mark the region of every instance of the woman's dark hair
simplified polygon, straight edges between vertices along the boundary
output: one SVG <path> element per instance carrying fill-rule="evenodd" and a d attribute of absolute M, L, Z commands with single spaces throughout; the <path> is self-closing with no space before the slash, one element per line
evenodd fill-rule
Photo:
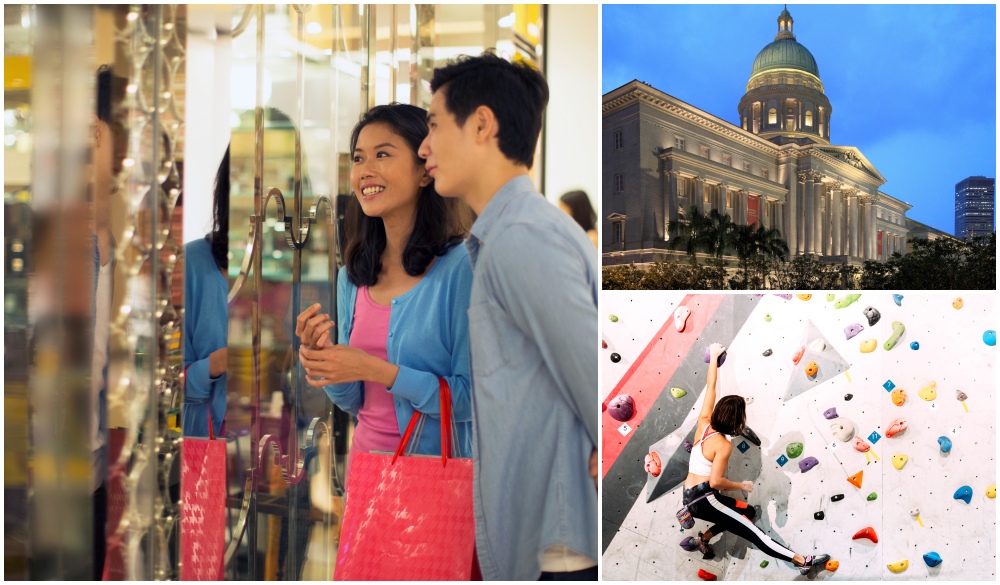
<path fill-rule="evenodd" d="M 714 409 L 711 416 L 711 427 L 724 434 L 731 436 L 739 435 L 744 430 L 746 422 L 746 415 L 745 402 L 744 398 L 734 395 L 730 395 L 719 400 Z"/>
<path fill-rule="evenodd" d="M 572 218 L 587 232 L 595 229 L 596 214 L 586 193 L 581 190 L 569 191 L 561 197 L 560 201 L 570 209 Z"/>
<path fill-rule="evenodd" d="M 403 267 L 408 275 L 415 276 L 422 275 L 434 257 L 443 255 L 466 236 L 467 228 L 458 200 L 444 198 L 437 194 L 432 183 L 420 189 L 413 228 L 402 254 Z M 376 283 L 382 267 L 381 259 L 386 245 L 386 236 L 382 218 L 365 216 L 356 197 L 351 197 L 346 211 L 347 243 L 345 257 L 348 278 L 355 286 L 371 286 Z M 425 163 L 416 153 L 427 134 L 426 110 L 412 105 L 393 103 L 372 108 L 365 113 L 352 132 L 350 146 L 352 156 L 362 129 L 371 124 L 384 124 L 395 134 L 404 139 L 412 151 L 415 163 L 421 166 Z"/>
<path fill-rule="evenodd" d="M 228 271 L 229 225 L 230 183 L 230 149 L 228 145 L 217 172 L 214 187 L 213 231 L 205 237 L 211 244 L 212 253 L 216 264 L 222 271 Z"/>

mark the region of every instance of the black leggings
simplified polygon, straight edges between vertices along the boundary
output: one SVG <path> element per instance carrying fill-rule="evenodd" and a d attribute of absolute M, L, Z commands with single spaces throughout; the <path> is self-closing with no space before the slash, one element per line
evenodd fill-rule
<path fill-rule="evenodd" d="M 699 497 L 708 494 L 705 498 L 688 506 L 693 517 L 715 523 L 709 530 L 713 535 L 728 531 L 754 543 L 759 549 L 770 556 L 791 562 L 796 553 L 777 543 L 751 522 L 757 512 L 746 503 L 721 494 L 716 490 L 710 487 L 707 481 L 689 488 L 684 488 L 683 501 L 685 505 Z"/>

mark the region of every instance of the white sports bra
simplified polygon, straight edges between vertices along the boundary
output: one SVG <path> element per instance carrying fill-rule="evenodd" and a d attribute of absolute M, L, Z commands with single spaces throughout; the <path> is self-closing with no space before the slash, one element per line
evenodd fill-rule
<path fill-rule="evenodd" d="M 692 450 L 689 465 L 689 472 L 701 476 L 711 476 L 712 462 L 705 457 L 702 450 L 703 450 L 704 441 L 713 436 L 721 433 L 714 431 L 706 436 L 703 432 L 703 438 L 697 442 Z M 707 433 L 709 426 L 706 426 L 705 432 Z"/>

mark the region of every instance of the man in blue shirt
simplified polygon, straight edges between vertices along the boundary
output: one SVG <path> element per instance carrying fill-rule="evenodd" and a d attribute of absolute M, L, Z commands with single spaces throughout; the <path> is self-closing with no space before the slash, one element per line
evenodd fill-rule
<path fill-rule="evenodd" d="M 433 96 L 428 113 L 429 133 L 419 151 L 440 195 L 464 199 L 478 215 L 467 244 L 474 273 L 469 314 L 473 385 L 474 489 L 477 552 L 484 578 L 508 580 L 596 580 L 598 546 L 596 472 L 597 420 L 597 306 L 598 276 L 595 248 L 581 228 L 567 215 L 539 195 L 529 176 L 549 91 L 542 74 L 526 63 L 511 63 L 487 52 L 480 57 L 464 58 L 435 71 L 431 84 Z"/>

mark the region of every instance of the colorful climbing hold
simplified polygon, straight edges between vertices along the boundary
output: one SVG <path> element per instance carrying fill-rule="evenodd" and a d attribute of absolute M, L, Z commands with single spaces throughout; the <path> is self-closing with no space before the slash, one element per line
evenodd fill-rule
<path fill-rule="evenodd" d="M 762 355 L 765 357 L 768 357 L 772 355 L 773 351 L 769 348 L 770 349 L 765 350 Z"/>
<path fill-rule="evenodd" d="M 635 406 L 633 398 L 625 393 L 617 396 L 611 400 L 608 406 L 608 412 L 611 417 L 621 422 L 625 422 L 631 419 L 635 413 Z"/>
<path fill-rule="evenodd" d="M 831 497 L 831 501 L 836 502 L 844 499 L 844 494 L 836 494 Z"/>
<path fill-rule="evenodd" d="M 622 360 L 620 354 L 616 353 L 612 353 L 610 356 L 610 360 L 614 363 L 618 363 Z"/>
<path fill-rule="evenodd" d="M 713 581 L 717 580 L 717 576 L 704 570 L 705 569 L 698 569 L 698 577 L 706 581 Z"/>
<path fill-rule="evenodd" d="M 895 294 L 892 295 L 894 301 L 897 306 L 901 306 L 901 302 L 903 298 L 903 295 Z"/>
<path fill-rule="evenodd" d="M 852 442 L 852 445 L 856 451 L 863 453 L 869 451 L 871 447 L 861 436 L 855 436 Z"/>
<path fill-rule="evenodd" d="M 814 361 L 810 361 L 805 367 L 805 372 L 808 377 L 812 378 L 816 376 L 818 372 L 818 364 Z"/>
<path fill-rule="evenodd" d="M 827 294 L 826 296 L 826 300 L 827 302 L 831 302 L 834 300 L 835 296 L 834 294 Z"/>
<path fill-rule="evenodd" d="M 944 436 L 940 436 L 937 441 L 938 441 L 940 449 L 942 453 L 947 453 L 951 451 L 952 445 L 952 441 L 948 437 Z"/>
<path fill-rule="evenodd" d="M 786 453 L 790 459 L 794 459 L 800 456 L 803 452 L 804 446 L 801 442 L 794 442 L 789 444 L 786 448 Z"/>
<path fill-rule="evenodd" d="M 927 566 L 931 567 L 935 567 L 941 564 L 943 560 L 937 552 L 931 551 L 923 555 L 923 559 Z"/>
<path fill-rule="evenodd" d="M 830 428 L 835 437 L 840 441 L 845 443 L 851 440 L 854 436 L 855 428 L 852 422 L 844 418 L 840 418 L 837 422 L 831 424 Z"/>
<path fill-rule="evenodd" d="M 645 456 L 644 467 L 647 473 L 657 478 L 660 474 L 662 469 L 662 462 L 657 452 L 654 451 L 649 453 Z"/>
<path fill-rule="evenodd" d="M 983 333 L 983 340 L 986 345 L 991 346 L 995 346 L 996 342 L 996 334 L 995 330 L 988 330 Z"/>
<path fill-rule="evenodd" d="M 870 306 L 865 308 L 862 312 L 867 319 L 870 326 L 874 326 L 880 319 L 881 315 L 879 311 L 873 307 Z"/>
<path fill-rule="evenodd" d="M 819 463 L 815 457 L 810 456 L 799 462 L 799 467 L 801 472 L 804 473 L 809 471 Z"/>
<path fill-rule="evenodd" d="M 970 486 L 966 485 L 959 488 L 955 493 L 953 497 L 957 500 L 961 499 L 962 500 L 969 504 L 971 503 L 971 499 L 973 492 Z"/>
<path fill-rule="evenodd" d="M 809 349 L 815 352 L 819 353 L 824 351 L 826 347 L 825 341 L 821 338 L 818 338 L 809 344 Z"/>
<path fill-rule="evenodd" d="M 845 393 L 844 399 L 845 401 L 849 401 L 853 398 L 853 394 L 849 393 L 847 393 L 846 395 Z"/>
<path fill-rule="evenodd" d="M 672 387 L 670 390 L 671 395 L 676 399 L 679 399 L 685 396 L 687 393 L 685 390 L 677 387 Z"/>
<path fill-rule="evenodd" d="M 908 567 L 908 560 L 904 559 L 893 563 L 889 563 L 887 566 L 890 571 L 894 573 L 900 573 L 905 571 Z"/>
<path fill-rule="evenodd" d="M 792 294 L 784 293 L 774 293 L 776 297 L 777 296 L 787 301 L 791 300 L 792 296 Z"/>
<path fill-rule="evenodd" d="M 838 417 L 837 411 L 835 407 L 831 407 L 824 411 L 823 416 L 828 420 L 830 420 Z"/>
<path fill-rule="evenodd" d="M 680 541 L 680 547 L 686 551 L 691 552 L 698 550 L 698 544 L 694 537 L 689 536 Z"/>
<path fill-rule="evenodd" d="M 967 404 L 964 402 L 969 398 L 962 390 L 957 390 L 956 395 L 957 400 L 961 402 L 966 412 L 969 412 Z"/>
<path fill-rule="evenodd" d="M 892 457 L 892 462 L 894 467 L 898 470 L 900 470 L 904 467 L 908 460 L 908 456 L 904 454 L 894 454 Z"/>
<path fill-rule="evenodd" d="M 808 301 L 812 298 L 812 294 L 796 294 L 796 295 L 800 300 L 804 301 Z"/>
<path fill-rule="evenodd" d="M 611 322 L 615 323 L 619 321 L 619 317 L 618 319 L 617 315 L 611 314 L 610 313 L 608 317 Z"/>
<path fill-rule="evenodd" d="M 986 494 L 987 498 L 992 499 L 996 498 L 996 484 L 993 484 L 986 489 Z"/>
<path fill-rule="evenodd" d="M 874 351 L 877 346 L 877 339 L 868 339 L 861 342 L 860 349 L 861 353 L 870 353 Z"/>
<path fill-rule="evenodd" d="M 912 516 L 917 520 L 920 527 L 924 526 L 922 521 L 920 517 L 920 510 L 919 508 L 915 508 L 910 511 L 911 516 Z"/>
<path fill-rule="evenodd" d="M 799 347 L 793 355 L 792 360 L 794 365 L 798 365 L 805 351 L 805 347 Z"/>
<path fill-rule="evenodd" d="M 892 350 L 905 332 L 905 327 L 900 321 L 895 321 L 891 323 L 892 333 L 883 346 L 884 350 L 888 351 Z"/>
<path fill-rule="evenodd" d="M 877 499 L 877 493 L 875 492 L 871 492 L 867 497 L 867 501 L 873 501 Z"/>
<path fill-rule="evenodd" d="M 878 544 L 878 537 L 873 527 L 867 527 L 863 529 L 858 531 L 851 539 L 856 540 L 863 538 L 869 539 L 872 542 Z"/>
<path fill-rule="evenodd" d="M 861 294 L 848 294 L 835 302 L 834 308 L 839 309 L 845 308 L 849 306 L 858 300 L 861 296 Z"/>
<path fill-rule="evenodd" d="M 907 426 L 907 421 L 903 418 L 897 418 L 891 423 L 889 427 L 886 431 L 886 437 L 891 438 L 906 430 Z"/>
<path fill-rule="evenodd" d="M 863 324 L 858 323 L 854 323 L 844 328 L 844 331 L 846 339 L 849 340 L 859 334 L 864 328 Z"/>
<path fill-rule="evenodd" d="M 772 318 L 770 314 L 771 313 L 766 313 L 764 317 L 765 322 L 771 322 Z"/>
<path fill-rule="evenodd" d="M 920 345 L 919 344 L 917 341 L 914 341 L 910 343 L 910 346 L 911 350 L 919 350 Z"/>
<path fill-rule="evenodd" d="M 608 347 L 608 345 L 606 341 L 602 340 L 602 349 L 607 349 Z"/>
<path fill-rule="evenodd" d="M 964 304 L 963 298 L 959 297 L 952 302 L 953 309 L 954 308 L 957 310 L 963 308 Z"/>
<path fill-rule="evenodd" d="M 838 570 L 839 566 L 839 561 L 833 560 L 831 559 L 826 562 L 824 566 L 825 570 L 830 572 L 834 572 Z"/>
<path fill-rule="evenodd" d="M 932 381 L 925 386 L 917 393 L 921 398 L 926 401 L 933 401 L 936 397 L 936 381 Z"/>
<path fill-rule="evenodd" d="M 863 475 L 863 470 L 861 470 L 856 473 L 848 477 L 847 480 L 850 483 L 860 489 L 862 487 Z"/>
<path fill-rule="evenodd" d="M 678 332 L 682 332 L 685 328 L 686 322 L 690 314 L 690 310 L 685 306 L 681 305 L 674 311 L 674 321 L 675 327 Z"/>
<path fill-rule="evenodd" d="M 760 564 L 760 568 L 765 568 L 768 566 L 769 562 L 768 560 L 762 560 Z"/>
<path fill-rule="evenodd" d="M 825 518 L 825 514 L 823 511 L 819 511 L 815 513 L 814 514 L 814 519 L 817 520 L 822 520 Z"/>
<path fill-rule="evenodd" d="M 717 361 L 717 367 L 721 367 L 724 363 L 726 359 L 727 355 L 727 351 L 722 351 L 722 353 L 718 356 Z M 704 352 L 704 357 L 703 359 L 704 363 L 709 363 L 711 358 L 711 350 L 710 346 L 706 346 Z"/>
<path fill-rule="evenodd" d="M 741 435 L 751 442 L 757 446 L 761 446 L 761 441 L 757 434 L 748 426 L 743 429 Z M 748 404 L 750 399 L 748 397 Z"/>
<path fill-rule="evenodd" d="M 690 441 L 686 440 L 685 440 L 683 444 L 683 446 L 686 452 L 691 453 L 692 449 L 693 449 L 693 445 Z"/>
<path fill-rule="evenodd" d="M 895 388 L 891 393 L 891 399 L 893 403 L 897 406 L 902 406 L 905 402 L 907 398 L 905 390 L 901 388 Z"/>

